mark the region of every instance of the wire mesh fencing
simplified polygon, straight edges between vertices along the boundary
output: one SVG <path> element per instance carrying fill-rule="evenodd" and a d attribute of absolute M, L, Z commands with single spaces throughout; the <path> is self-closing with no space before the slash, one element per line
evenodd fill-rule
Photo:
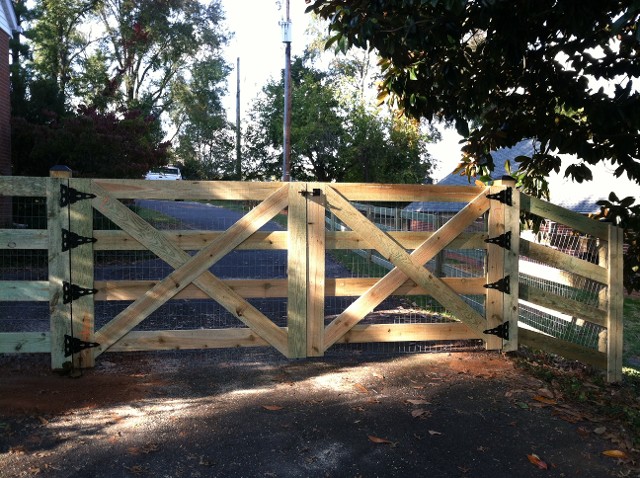
<path fill-rule="evenodd" d="M 399 203 L 360 202 L 352 204 L 379 229 L 388 233 L 434 232 L 456 213 L 444 213 L 438 209 L 430 210 L 430 203 L 422 203 L 419 211 L 412 209 L 411 204 Z M 404 295 L 399 292 L 381 302 L 362 320 L 361 324 L 441 324 L 457 322 L 433 296 L 418 294 Z M 394 269 L 394 265 L 378 251 L 362 240 L 362 247 L 327 250 L 327 262 L 337 263 L 341 268 L 334 266 L 329 270 L 338 271 L 346 277 L 378 280 Z M 354 352 L 375 354 L 396 353 L 411 353 L 474 350 L 482 347 L 483 340 L 442 340 L 438 341 L 424 341 L 354 344 L 337 344 L 328 350 L 329 354 Z M 483 277 L 486 269 L 486 249 L 479 248 L 446 248 L 423 265 L 438 278 L 452 277 L 459 278 Z M 327 325 L 358 297 L 326 297 Z M 328 232 L 350 232 L 349 228 L 327 207 L 326 224 Z M 484 295 L 463 295 L 463 300 L 484 315 Z M 483 217 L 466 229 L 463 233 L 486 233 L 486 223 Z M 417 242 L 406 248 L 409 253 L 418 246 Z"/>
<path fill-rule="evenodd" d="M 606 286 L 590 278 L 553 267 L 541 261 L 523 254 L 520 258 L 520 271 L 519 278 L 521 285 L 558 297 L 574 304 L 595 308 L 605 308 Z M 601 349 L 603 345 L 603 337 L 607 328 L 579 317 L 579 310 L 576 315 L 560 312 L 524 300 L 520 300 L 519 320 L 525 326 L 555 338 L 594 349 Z M 602 245 L 599 239 L 586 235 L 553 221 L 543 220 L 538 231 L 524 230 L 521 235 L 523 238 L 554 251 L 595 264 L 600 260 Z"/>

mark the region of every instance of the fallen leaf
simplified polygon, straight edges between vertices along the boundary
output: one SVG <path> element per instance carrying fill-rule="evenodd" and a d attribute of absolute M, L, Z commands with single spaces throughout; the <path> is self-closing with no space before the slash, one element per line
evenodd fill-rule
<path fill-rule="evenodd" d="M 606 431 L 606 427 L 603 426 L 601 427 L 596 428 L 593 430 L 595 434 L 600 435 L 604 434 Z"/>
<path fill-rule="evenodd" d="M 549 405 L 556 405 L 557 401 L 542 395 L 537 395 L 533 397 L 533 400 Z"/>
<path fill-rule="evenodd" d="M 602 452 L 603 455 L 614 458 L 623 459 L 627 459 L 628 457 L 626 453 L 624 451 L 615 449 L 616 450 L 607 450 Z"/>
<path fill-rule="evenodd" d="M 377 436 L 368 435 L 368 439 L 372 442 L 378 444 L 393 444 L 393 442 L 387 439 L 376 437 Z"/>
<path fill-rule="evenodd" d="M 354 386 L 358 391 L 358 392 L 366 394 L 367 393 L 369 393 L 369 390 L 365 387 L 362 385 L 358 383 L 357 382 Z"/>
<path fill-rule="evenodd" d="M 433 430 L 428 430 L 428 432 L 431 436 L 442 435 L 442 432 L 440 432 Z"/>
<path fill-rule="evenodd" d="M 48 425 L 49 423 L 49 421 L 43 417 L 41 416 L 37 416 L 38 420 L 40 421 L 42 425 Z"/>
<path fill-rule="evenodd" d="M 528 409 L 530 408 L 528 404 L 524 402 L 517 402 L 516 404 L 519 408 L 524 409 Z"/>
<path fill-rule="evenodd" d="M 554 399 L 555 397 L 554 395 L 549 389 L 545 388 L 542 388 L 538 389 L 538 394 L 545 397 L 549 399 Z"/>
<path fill-rule="evenodd" d="M 412 417 L 416 418 L 424 415 L 428 412 L 427 411 L 423 409 L 416 409 L 411 412 Z"/>
<path fill-rule="evenodd" d="M 548 465 L 542 460 L 541 460 L 539 456 L 535 454 L 528 454 L 527 457 L 531 463 L 541 469 L 547 470 L 548 469 Z"/>
<path fill-rule="evenodd" d="M 263 405 L 262 408 L 263 408 L 270 411 L 278 411 L 283 409 L 283 407 L 282 406 L 274 405 Z"/>
<path fill-rule="evenodd" d="M 425 400 L 424 400 L 409 399 L 405 401 L 413 405 L 430 405 L 431 403 Z"/>
<path fill-rule="evenodd" d="M 417 390 L 421 390 L 425 388 L 425 386 L 413 386 L 412 388 Z"/>

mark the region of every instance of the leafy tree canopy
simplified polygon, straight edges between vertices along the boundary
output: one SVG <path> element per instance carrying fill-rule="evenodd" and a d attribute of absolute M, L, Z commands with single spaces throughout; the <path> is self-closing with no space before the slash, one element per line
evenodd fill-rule
<path fill-rule="evenodd" d="M 380 85 L 380 97 L 396 104 L 409 115 L 451 123 L 466 138 L 462 165 L 470 176 L 487 174 L 494 166 L 490 151 L 514 145 L 523 139 L 536 139 L 537 148 L 532 157 L 519 157 L 523 185 L 535 194 L 535 180 L 561 168 L 560 154 L 576 155 L 577 161 L 564 171 L 579 182 L 593 178 L 588 165 L 611 160 L 618 176 L 624 174 L 640 183 L 639 146 L 640 96 L 633 86 L 633 79 L 640 77 L 640 36 L 638 32 L 639 4 L 621 0 L 549 0 L 527 1 L 497 0 L 317 0 L 309 8 L 330 22 L 330 43 L 344 50 L 354 46 L 377 50 L 382 59 L 383 79 Z"/>
<path fill-rule="evenodd" d="M 431 161 L 425 147 L 430 137 L 421 131 L 419 122 L 397 117 L 369 108 L 358 92 L 363 78 L 343 65 L 352 65 L 351 61 L 344 61 L 327 72 L 321 71 L 307 65 L 309 56 L 295 59 L 292 68 L 292 124 L 291 133 L 292 155 L 291 170 L 293 179 L 304 180 L 370 182 L 422 182 L 430 173 Z M 283 98 L 284 87 L 282 78 L 266 85 L 261 96 L 255 103 L 250 113 L 251 117 L 246 135 L 245 171 L 250 178 L 279 177 L 281 169 Z"/>

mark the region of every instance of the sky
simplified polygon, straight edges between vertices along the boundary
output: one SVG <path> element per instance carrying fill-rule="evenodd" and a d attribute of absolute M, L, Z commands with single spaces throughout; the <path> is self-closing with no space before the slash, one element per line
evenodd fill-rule
<path fill-rule="evenodd" d="M 225 12 L 227 28 L 234 33 L 234 37 L 226 48 L 226 60 L 234 68 L 228 78 L 228 92 L 224 102 L 230 120 L 235 122 L 236 110 L 237 77 L 236 66 L 238 56 L 240 60 L 240 77 L 241 117 L 245 116 L 253 100 L 270 78 L 277 78 L 284 67 L 284 46 L 279 22 L 285 17 L 285 0 L 222 0 L 221 4 Z M 442 130 L 443 141 L 428 146 L 428 151 L 438 164 L 432 177 L 437 181 L 452 171 L 459 162 L 460 136 L 453 130 Z M 290 14 L 292 22 L 292 56 L 301 55 L 306 44 L 305 30 L 308 24 L 310 15 L 304 13 L 307 4 L 302 0 L 290 0 Z"/>
<path fill-rule="evenodd" d="M 244 114 L 255 97 L 270 78 L 279 76 L 285 61 L 280 22 L 285 16 L 285 0 L 221 0 L 225 13 L 228 29 L 234 33 L 234 37 L 226 48 L 225 58 L 232 65 L 233 70 L 229 77 L 228 96 L 225 104 L 230 117 L 235 118 L 236 105 L 237 58 L 240 58 L 240 75 L 241 113 Z M 290 9 L 293 36 L 292 47 L 292 55 L 300 55 L 304 49 L 304 35 L 309 15 L 305 15 L 304 11 L 307 5 L 301 0 L 290 0 Z"/>

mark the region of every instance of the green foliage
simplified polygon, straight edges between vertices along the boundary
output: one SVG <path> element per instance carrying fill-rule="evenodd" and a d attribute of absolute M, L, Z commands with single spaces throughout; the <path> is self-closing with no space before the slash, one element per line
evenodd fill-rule
<path fill-rule="evenodd" d="M 624 273 L 624 285 L 629 293 L 635 290 L 640 290 L 640 204 L 636 203 L 637 198 L 631 197 L 619 199 L 613 191 L 609 196 L 608 200 L 604 200 L 597 202 L 601 207 L 601 211 L 597 217 L 608 222 L 610 222 L 624 229 L 624 243 L 627 248 L 625 256 Z"/>
<path fill-rule="evenodd" d="M 345 94 L 345 86 L 351 81 L 348 72 L 335 68 L 328 73 L 319 71 L 305 65 L 305 58 L 297 58 L 292 67 L 292 126 L 291 133 L 292 155 L 291 167 L 292 177 L 298 180 L 384 182 L 422 182 L 430 171 L 431 163 L 425 147 L 430 137 L 422 133 L 418 122 L 383 114 L 379 110 L 366 108 L 357 87 L 352 94 Z M 283 80 L 276 82 L 272 81 L 264 88 L 262 97 L 257 100 L 251 112 L 250 126 L 246 132 L 245 169 L 249 178 L 276 178 L 281 176 L 281 163 L 283 103 Z M 362 83 L 362 76 L 356 75 L 356 83 Z M 348 64 L 343 62 L 340 68 Z"/>
<path fill-rule="evenodd" d="M 410 116 L 443 121 L 453 125 L 467 140 L 462 150 L 460 169 L 469 176 L 482 176 L 493 169 L 491 151 L 513 146 L 523 139 L 533 139 L 536 151 L 529 157 L 519 157 L 520 183 L 528 192 L 543 195 L 547 192 L 545 177 L 552 171 L 560 172 L 560 155 L 573 155 L 578 159 L 563 172 L 578 182 L 591 179 L 590 165 L 610 160 L 618 177 L 624 174 L 640 183 L 640 92 L 633 88 L 633 81 L 640 77 L 640 36 L 638 30 L 640 11 L 638 4 L 611 0 L 522 1 L 420 0 L 343 1 L 339 0 L 317 0 L 308 8 L 330 22 L 330 44 L 344 50 L 355 47 L 375 50 L 380 56 L 383 75 L 380 99 L 397 106 Z"/>
<path fill-rule="evenodd" d="M 91 108 L 80 107 L 77 115 L 65 117 L 52 116 L 46 124 L 32 123 L 23 118 L 14 117 L 12 123 L 12 162 L 14 175 L 48 176 L 50 167 L 61 164 L 71 167 L 77 177 L 130 178 L 142 178 L 145 172 L 154 167 L 165 164 L 169 161 L 168 144 L 157 142 L 156 118 L 144 115 L 139 110 L 125 111 L 118 115 L 114 113 L 100 113 Z"/>

